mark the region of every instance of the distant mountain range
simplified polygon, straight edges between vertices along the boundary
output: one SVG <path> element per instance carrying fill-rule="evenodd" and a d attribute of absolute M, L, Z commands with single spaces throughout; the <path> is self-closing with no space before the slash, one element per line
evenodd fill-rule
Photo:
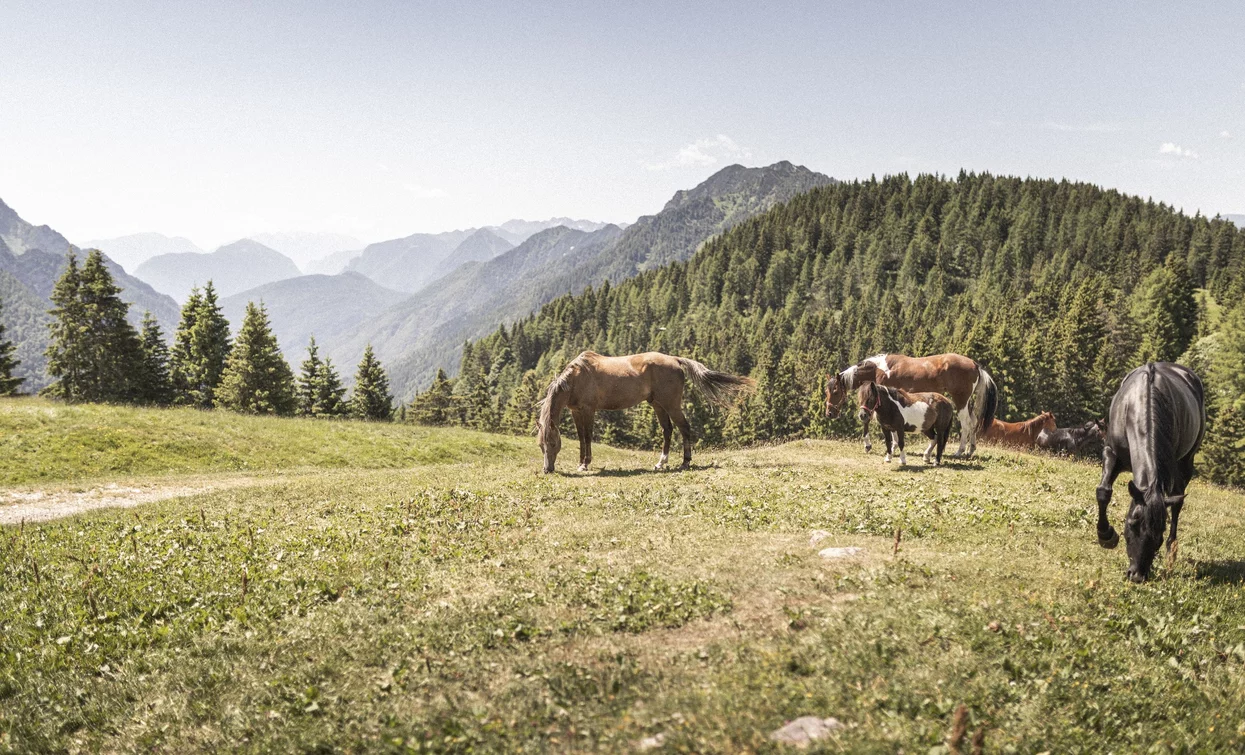
<path fill-rule="evenodd" d="M 625 229 L 611 225 L 588 231 L 556 227 L 531 236 L 524 243 L 488 261 L 463 264 L 448 275 L 368 321 L 358 331 L 343 340 L 322 339 L 326 352 L 340 361 L 354 360 L 368 342 L 387 365 L 394 394 L 405 399 L 424 385 L 439 366 L 455 372 L 461 343 L 525 316 L 557 296 L 608 280 L 617 281 L 656 266 L 689 258 L 704 241 L 742 221 L 817 186 L 833 183 L 834 179 L 784 161 L 764 168 L 726 167 L 692 190 L 678 192 L 657 215 L 643 217 Z"/>
<path fill-rule="evenodd" d="M 342 250 L 361 250 L 366 246 L 365 242 L 346 234 L 318 232 L 271 232 L 267 233 L 249 234 L 248 238 L 277 251 L 289 258 L 304 272 L 312 272 L 310 266 L 317 261 Z"/>
<path fill-rule="evenodd" d="M 130 272 L 135 271 L 139 265 L 153 257 L 166 254 L 191 253 L 201 253 L 205 251 L 185 237 L 170 237 L 159 233 L 147 232 L 109 239 L 98 239 L 85 242 L 82 246 L 88 249 L 98 249 Z"/>
<path fill-rule="evenodd" d="M 221 298 L 271 282 L 300 276 L 301 272 L 294 262 L 279 252 L 251 239 L 243 239 L 219 248 L 211 253 L 187 253 L 163 254 L 147 260 L 136 269 L 135 275 L 156 289 L 171 296 L 184 303 L 193 287 L 202 287 L 211 279 Z"/>
<path fill-rule="evenodd" d="M 309 338 L 314 335 L 318 341 L 340 341 L 348 338 L 369 320 L 404 299 L 407 295 L 382 287 L 359 273 L 345 272 L 338 275 L 310 275 L 273 282 L 226 298 L 222 301 L 223 313 L 230 323 L 235 334 L 241 325 L 247 302 L 263 303 L 268 311 L 278 342 L 291 365 L 296 368 L 304 357 Z M 343 374 L 353 371 L 357 356 L 351 362 L 339 365 Z"/>
<path fill-rule="evenodd" d="M 44 353 L 48 344 L 49 298 L 56 280 L 61 276 L 71 251 L 83 257 L 82 251 L 47 225 L 35 226 L 26 221 L 0 200 L 0 319 L 8 329 L 6 336 L 16 343 L 16 355 L 21 361 L 16 374 L 26 380 L 19 389 L 29 393 L 47 385 Z M 130 321 L 138 325 L 145 311 L 151 311 L 167 334 L 171 334 L 178 321 L 179 309 L 176 301 L 129 274 L 105 253 L 108 268 L 122 291 L 122 298 L 131 304 Z"/>
<path fill-rule="evenodd" d="M 1245 214 L 1226 214 L 1219 216 L 1226 220 L 1232 222 L 1239 228 L 1245 228 Z"/>

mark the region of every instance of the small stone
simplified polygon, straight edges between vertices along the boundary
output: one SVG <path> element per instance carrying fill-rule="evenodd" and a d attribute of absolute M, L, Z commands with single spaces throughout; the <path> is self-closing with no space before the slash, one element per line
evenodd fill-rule
<path fill-rule="evenodd" d="M 845 558 L 853 556 L 864 551 L 861 547 L 847 546 L 845 547 L 830 547 L 819 551 L 818 555 L 824 559 L 830 559 Z"/>
<path fill-rule="evenodd" d="M 641 751 L 646 751 L 655 749 L 661 747 L 665 741 L 665 733 L 659 733 L 654 736 L 646 737 L 639 741 L 637 749 Z"/>
<path fill-rule="evenodd" d="M 809 543 L 810 547 L 815 547 L 822 541 L 831 536 L 831 533 L 824 530 L 817 529 L 812 531 L 810 534 L 810 538 Z"/>
<path fill-rule="evenodd" d="M 824 719 L 813 716 L 806 716 L 794 720 L 770 734 L 770 740 L 783 744 L 788 744 L 802 749 L 807 747 L 810 742 L 824 738 L 834 731 L 843 727 L 843 724 L 833 717 Z"/>

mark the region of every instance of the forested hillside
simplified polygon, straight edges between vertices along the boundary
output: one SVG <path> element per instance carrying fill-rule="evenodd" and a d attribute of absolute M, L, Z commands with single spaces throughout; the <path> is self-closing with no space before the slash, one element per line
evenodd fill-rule
<path fill-rule="evenodd" d="M 657 350 L 692 356 L 714 367 L 757 377 L 759 391 L 733 413 L 708 415 L 697 403 L 694 422 L 709 441 L 749 442 L 855 428 L 852 415 L 828 428 L 820 408 L 825 374 L 879 352 L 918 354 L 958 351 L 984 362 L 1000 384 L 1003 418 L 1016 419 L 1051 409 L 1062 426 L 1106 415 L 1110 397 L 1127 369 L 1148 359 L 1191 360 L 1211 385 L 1215 407 L 1240 396 L 1245 352 L 1245 311 L 1227 309 L 1245 295 L 1245 233 L 1226 221 L 1186 216 L 1167 206 L 1087 184 L 963 173 L 957 178 L 898 176 L 813 189 L 707 243 L 691 260 L 651 270 L 629 280 L 557 299 L 529 318 L 466 346 L 458 380 L 441 380 L 412 407 L 415 418 L 521 431 L 529 428 L 531 406 L 551 376 L 582 349 L 616 354 Z M 650 412 L 602 416 L 601 434 L 614 442 L 652 443 L 657 434 Z"/>

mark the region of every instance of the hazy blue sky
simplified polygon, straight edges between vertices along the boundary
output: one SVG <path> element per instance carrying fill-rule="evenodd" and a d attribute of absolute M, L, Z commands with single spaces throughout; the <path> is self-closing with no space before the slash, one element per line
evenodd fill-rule
<path fill-rule="evenodd" d="M 1050 3 L 1019 10 L 1016 3 L 945 4 L 783 3 L 407 3 L 10 1 L 0 6 L 0 196 L 32 222 L 49 224 L 76 240 L 148 230 L 187 236 L 206 246 L 267 229 L 349 232 L 367 240 L 552 214 L 630 222 L 730 162 L 758 165 L 786 159 L 842 179 L 903 171 L 955 173 L 962 167 L 1001 173 L 1089 180 L 1206 213 L 1245 212 L 1245 15 L 1242 4 Z"/>

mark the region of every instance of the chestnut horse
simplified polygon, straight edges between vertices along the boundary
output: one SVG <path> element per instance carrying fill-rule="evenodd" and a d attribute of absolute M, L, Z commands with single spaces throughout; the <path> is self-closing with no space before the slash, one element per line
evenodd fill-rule
<path fill-rule="evenodd" d="M 754 381 L 750 378 L 714 371 L 697 361 L 654 352 L 618 357 L 608 357 L 586 350 L 571 361 L 561 374 L 551 382 L 540 405 L 536 428 L 544 458 L 544 473 L 552 473 L 561 444 L 558 423 L 563 410 L 569 407 L 575 422 L 580 443 L 580 471 L 586 470 L 591 462 L 591 446 L 594 417 L 596 411 L 628 409 L 645 400 L 652 406 L 663 431 L 663 449 L 656 468 L 661 469 L 667 465 L 673 428 L 677 424 L 683 440 L 683 469 L 690 467 L 693 435 L 682 408 L 684 388 L 688 384 L 705 399 L 718 406 L 729 406 L 736 395 L 752 389 Z"/>
<path fill-rule="evenodd" d="M 1054 416 L 1051 412 L 1044 412 L 1024 422 L 1008 422 L 996 419 L 982 435 L 984 440 L 994 442 L 1001 445 L 1024 449 L 1032 449 L 1036 447 L 1039 434 L 1044 430 L 1052 433 L 1056 428 L 1056 422 Z"/>
<path fill-rule="evenodd" d="M 961 426 L 960 446 L 956 456 L 963 456 L 968 445 L 967 455 L 972 456 L 976 449 L 977 432 L 988 430 L 993 422 L 998 400 L 996 385 L 987 371 L 970 358 L 957 354 L 950 353 L 918 358 L 897 354 L 878 354 L 827 378 L 825 409 L 827 417 L 837 417 L 848 392 L 865 383 L 876 383 L 913 392 L 939 392 L 949 396 L 958 414 Z M 867 423 L 865 429 L 866 450 L 870 447 Z"/>

